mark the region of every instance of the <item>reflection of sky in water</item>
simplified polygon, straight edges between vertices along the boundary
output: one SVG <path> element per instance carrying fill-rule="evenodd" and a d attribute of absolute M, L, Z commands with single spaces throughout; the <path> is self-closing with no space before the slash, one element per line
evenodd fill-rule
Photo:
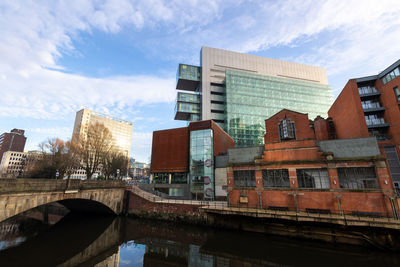
<path fill-rule="evenodd" d="M 2 241 L 0 241 L 0 251 L 6 249 L 10 247 L 16 246 L 24 242 L 27 239 L 24 237 L 18 237 L 12 240 Z"/>
<path fill-rule="evenodd" d="M 119 266 L 135 266 L 142 267 L 143 265 L 143 259 L 145 252 L 145 245 L 137 244 L 132 241 L 122 244 L 120 248 L 120 253 Z"/>

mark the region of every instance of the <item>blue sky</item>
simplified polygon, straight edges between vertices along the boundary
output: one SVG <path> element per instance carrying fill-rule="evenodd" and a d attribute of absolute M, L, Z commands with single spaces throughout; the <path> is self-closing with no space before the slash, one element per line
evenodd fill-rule
<path fill-rule="evenodd" d="M 85 107 L 134 122 L 132 154 L 137 160 L 148 162 L 150 156 L 152 131 L 162 129 L 185 126 L 186 122 L 174 121 L 175 77 L 178 63 L 199 64 L 199 53 L 202 45 L 325 67 L 335 98 L 348 79 L 376 74 L 400 58 L 400 4 L 399 0 L 361 1 L 343 1 L 337 0 L 315 1 L 261 1 L 199 0 L 177 1 L 149 0 L 139 1 L 121 0 L 99 1 L 49 1 L 8 0 L 0 2 L 0 132 L 7 132 L 14 128 L 25 129 L 27 138 L 26 149 L 36 149 L 38 144 L 48 138 L 57 137 L 68 140 L 71 136 L 76 111 Z"/>

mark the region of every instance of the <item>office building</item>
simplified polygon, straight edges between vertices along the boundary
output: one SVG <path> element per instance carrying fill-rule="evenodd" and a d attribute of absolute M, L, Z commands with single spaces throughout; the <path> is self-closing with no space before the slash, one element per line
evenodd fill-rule
<path fill-rule="evenodd" d="M 132 158 L 131 157 L 129 164 L 128 175 L 129 177 L 139 179 L 148 178 L 150 171 L 150 165 L 146 163 L 139 162 Z"/>
<path fill-rule="evenodd" d="M 1 177 L 4 178 L 14 178 L 20 176 L 22 176 L 22 171 L 25 165 L 27 154 L 28 153 L 22 152 L 7 151 L 3 153 L 2 161 L 1 159 L 0 164 L 0 169 Z"/>
<path fill-rule="evenodd" d="M 382 154 L 386 157 L 392 179 L 396 188 L 400 188 L 400 162 L 399 160 L 400 130 L 400 59 L 393 64 L 378 74 L 376 75 L 359 78 L 350 79 L 327 113 L 333 120 L 337 134 L 337 138 L 343 139 L 344 138 L 367 137 L 369 136 L 376 137 Z"/>
<path fill-rule="evenodd" d="M 0 162 L 1 160 L 4 152 L 8 151 L 23 152 L 24 150 L 25 145 L 26 141 L 26 137 L 24 135 L 25 130 L 18 129 L 14 129 L 9 133 L 4 133 L 0 135 Z"/>
<path fill-rule="evenodd" d="M 234 140 L 221 128 L 212 120 L 207 121 L 191 122 L 187 127 L 157 131 L 153 132 L 151 163 L 150 185 L 141 185 L 143 189 L 149 189 L 157 191 L 160 195 L 169 198 L 201 199 L 210 200 L 226 198 L 226 190 L 224 195 L 221 190 L 224 183 L 226 185 L 226 180 L 219 184 L 215 183 L 221 179 L 216 179 L 215 174 L 215 157 L 226 153 L 228 148 L 234 147 Z"/>
<path fill-rule="evenodd" d="M 129 158 L 130 157 L 130 153 L 132 141 L 132 136 L 133 126 L 132 122 L 127 121 L 108 115 L 86 109 L 82 109 L 76 113 L 76 116 L 74 126 L 73 135 L 72 139 L 74 140 L 78 137 L 86 132 L 90 124 L 100 123 L 110 130 L 112 137 L 113 146 Z"/>
<path fill-rule="evenodd" d="M 264 150 L 241 148 L 228 149 L 227 172 L 227 185 L 229 205 L 233 207 L 241 207 L 287 211 L 300 211 L 312 213 L 361 215 L 368 216 L 387 216 L 399 219 L 399 199 L 393 186 L 385 160 L 380 151 L 375 137 L 355 137 L 351 139 L 335 139 L 333 125 L 330 120 L 319 117 L 310 122 L 308 115 L 288 110 L 282 110 L 265 121 L 266 130 Z M 340 131 L 336 131 L 337 135 L 341 135 Z"/>
<path fill-rule="evenodd" d="M 180 90 L 177 95 L 176 112 L 175 119 L 188 121 L 213 120 L 221 126 L 235 141 L 236 146 L 251 146 L 263 144 L 264 120 L 284 108 L 290 108 L 298 112 L 307 113 L 312 119 L 319 115 L 326 117 L 329 108 L 333 101 L 331 88 L 328 84 L 326 73 L 323 68 L 245 54 L 206 47 L 202 47 L 200 58 L 200 66 L 195 66 L 180 64 L 178 68 L 176 89 Z"/>
<path fill-rule="evenodd" d="M 43 157 L 43 153 L 39 151 L 18 152 L 14 151 L 7 151 L 3 153 L 2 161 L 1 159 L 0 164 L 0 174 L 1 178 L 12 178 L 23 177 L 25 172 L 30 170 L 27 170 L 27 166 L 33 161 L 39 160 Z"/>

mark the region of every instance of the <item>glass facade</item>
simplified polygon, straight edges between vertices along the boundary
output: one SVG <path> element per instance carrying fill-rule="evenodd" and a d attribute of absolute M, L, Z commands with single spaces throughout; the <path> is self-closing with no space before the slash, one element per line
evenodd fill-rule
<path fill-rule="evenodd" d="M 207 129 L 203 130 L 190 131 L 190 188 L 193 198 L 195 199 L 214 200 L 214 171 L 213 148 L 213 133 L 211 129 Z"/>
<path fill-rule="evenodd" d="M 312 82 L 254 74 L 241 71 L 227 69 L 225 82 L 226 90 L 226 98 L 225 115 L 226 131 L 235 141 L 235 146 L 245 146 L 262 145 L 265 132 L 265 120 L 278 112 L 284 108 L 303 113 L 308 113 L 311 119 L 319 115 L 327 118 L 327 112 L 333 101 L 332 91 L 330 86 Z"/>
<path fill-rule="evenodd" d="M 197 94 L 189 93 L 178 92 L 177 97 L 176 105 L 175 108 L 175 112 L 176 114 L 175 119 L 179 120 L 194 121 L 198 121 L 200 118 L 200 109 L 201 111 L 200 103 L 201 95 Z"/>
<path fill-rule="evenodd" d="M 201 95 L 188 93 L 178 92 L 177 97 L 177 101 L 181 102 L 194 103 L 200 103 L 200 96 Z"/>
<path fill-rule="evenodd" d="M 200 81 L 201 73 L 201 68 L 197 66 L 193 66 L 184 64 L 179 64 L 178 70 L 177 73 L 177 80 L 181 79 L 188 80 L 196 81 Z"/>

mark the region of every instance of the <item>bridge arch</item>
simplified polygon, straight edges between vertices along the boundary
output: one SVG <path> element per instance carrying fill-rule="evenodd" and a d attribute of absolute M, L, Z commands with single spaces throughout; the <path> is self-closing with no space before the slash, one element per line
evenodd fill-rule
<path fill-rule="evenodd" d="M 101 212 L 119 214 L 122 212 L 125 184 L 121 181 L 109 181 L 63 180 L 33 179 L 0 179 L 0 222 L 23 212 L 39 206 L 54 202 L 59 202 L 68 208 L 76 211 L 89 212 Z"/>

